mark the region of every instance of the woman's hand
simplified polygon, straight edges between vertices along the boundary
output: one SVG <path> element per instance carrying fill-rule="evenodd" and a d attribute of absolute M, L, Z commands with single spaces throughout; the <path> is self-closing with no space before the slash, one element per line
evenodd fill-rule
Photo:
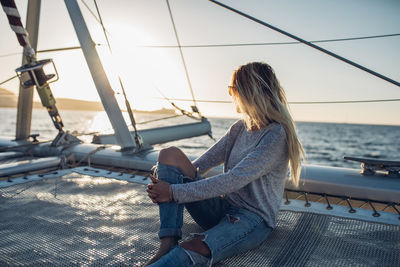
<path fill-rule="evenodd" d="M 153 203 L 169 202 L 173 200 L 172 189 L 170 184 L 161 180 L 157 179 L 151 174 L 149 176 L 152 181 L 152 183 L 147 185 L 147 189 L 148 195 L 151 199 Z"/>

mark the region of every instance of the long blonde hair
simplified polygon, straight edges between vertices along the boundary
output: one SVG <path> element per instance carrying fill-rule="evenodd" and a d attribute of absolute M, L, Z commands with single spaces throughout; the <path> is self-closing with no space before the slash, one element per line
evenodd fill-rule
<path fill-rule="evenodd" d="M 305 153 L 296 133 L 296 128 L 289 111 L 285 94 L 277 79 L 273 70 L 267 63 L 253 62 L 239 67 L 234 73 L 232 77 L 233 97 L 235 103 L 244 117 L 243 119 L 248 130 L 260 129 L 272 122 L 276 122 L 282 125 L 285 130 L 287 139 L 290 171 L 290 175 L 294 185 L 298 186 L 300 177 L 301 167 L 301 160 L 305 158 Z"/>

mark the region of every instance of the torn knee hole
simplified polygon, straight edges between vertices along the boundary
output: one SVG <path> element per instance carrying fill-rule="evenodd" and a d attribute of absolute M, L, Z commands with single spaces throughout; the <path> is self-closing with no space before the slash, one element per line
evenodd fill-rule
<path fill-rule="evenodd" d="M 188 250 L 195 252 L 205 257 L 209 257 L 211 256 L 211 252 L 207 244 L 204 242 L 207 236 L 203 234 L 189 234 L 194 237 L 193 238 L 184 242 L 181 243 L 180 246 L 185 249 Z"/>
<path fill-rule="evenodd" d="M 228 218 L 231 223 L 235 223 L 235 222 L 239 221 L 239 218 L 235 217 L 231 215 L 227 214 Z"/>

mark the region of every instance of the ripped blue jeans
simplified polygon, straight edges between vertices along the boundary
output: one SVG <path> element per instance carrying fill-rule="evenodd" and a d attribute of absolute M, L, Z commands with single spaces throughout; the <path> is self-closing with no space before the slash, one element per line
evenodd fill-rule
<path fill-rule="evenodd" d="M 268 236 L 273 228 L 268 227 L 260 216 L 246 209 L 237 207 L 230 204 L 222 197 L 215 198 L 184 204 L 178 204 L 174 202 L 164 203 L 159 203 L 160 221 L 160 226 L 159 237 L 182 237 L 183 211 L 184 206 L 197 224 L 199 224 L 205 231 L 200 234 L 194 234 L 204 237 L 203 240 L 209 248 L 211 252 L 211 258 L 205 257 L 193 251 L 186 250 L 179 246 L 177 246 L 159 260 L 150 266 L 210 266 L 214 263 L 254 248 L 260 245 Z M 165 181 L 172 184 L 191 182 L 195 180 L 185 176 L 183 172 L 177 167 L 158 163 L 157 170 L 158 179 Z"/>

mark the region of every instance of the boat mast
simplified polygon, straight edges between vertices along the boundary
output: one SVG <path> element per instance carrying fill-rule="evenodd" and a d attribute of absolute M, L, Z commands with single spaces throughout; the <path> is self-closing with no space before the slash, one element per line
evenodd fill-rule
<path fill-rule="evenodd" d="M 101 100 L 105 110 L 108 116 L 114 130 L 118 145 L 120 145 L 123 150 L 127 150 L 136 147 L 135 143 L 129 131 L 115 97 L 114 92 L 106 75 L 100 59 L 96 50 L 95 44 L 91 38 L 89 31 L 83 17 L 80 9 L 76 0 L 65 0 L 66 5 L 78 38 L 92 77 Z"/>
<path fill-rule="evenodd" d="M 31 128 L 32 109 L 33 99 L 34 85 L 30 86 L 23 86 L 21 83 L 19 87 L 18 103 L 17 112 L 16 135 L 15 134 L 16 140 L 23 140 L 28 138 L 30 134 Z M 29 0 L 28 5 L 26 23 L 26 29 L 29 34 L 28 38 L 31 45 L 35 52 L 37 51 L 38 35 L 40 12 L 41 0 Z M 24 52 L 22 62 L 22 66 L 28 63 L 27 57 Z"/>

